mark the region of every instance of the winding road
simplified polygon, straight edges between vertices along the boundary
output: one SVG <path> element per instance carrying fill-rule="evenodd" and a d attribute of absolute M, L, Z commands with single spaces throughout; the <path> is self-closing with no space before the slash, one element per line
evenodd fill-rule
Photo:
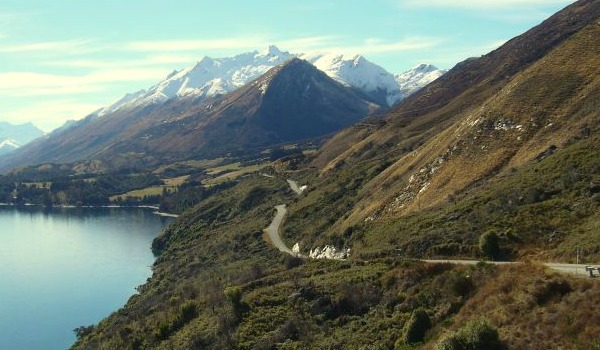
<path fill-rule="evenodd" d="M 272 244 L 280 251 L 295 257 L 301 256 L 287 247 L 280 237 L 281 230 L 281 226 L 287 213 L 286 204 L 276 205 L 276 214 L 269 226 L 263 230 Z M 546 267 L 560 272 L 574 275 L 589 276 L 589 274 L 586 270 L 587 265 L 581 264 L 549 263 L 543 263 Z M 424 259 L 423 262 L 430 263 L 446 263 L 466 265 L 476 265 L 482 261 L 476 260 L 438 260 Z M 296 181 L 290 180 L 288 179 L 287 181 L 293 191 L 299 195 L 304 191 L 305 186 L 299 187 Z M 502 265 L 519 264 L 523 262 L 490 261 L 484 261 L 487 263 L 497 265 Z"/>
<path fill-rule="evenodd" d="M 576 264 L 554 263 L 541 263 L 549 268 L 561 272 L 575 275 L 590 276 L 585 267 L 589 265 L 581 264 Z M 420 260 L 428 263 L 446 263 L 466 265 L 475 265 L 482 261 L 472 260 Z M 519 264 L 523 262 L 487 261 L 486 261 L 484 262 L 487 263 L 497 265 L 502 265 Z"/>
<path fill-rule="evenodd" d="M 287 212 L 286 205 L 282 204 L 275 207 L 277 213 L 268 227 L 264 229 L 264 231 L 273 245 L 282 252 L 289 254 L 293 256 L 297 256 L 297 254 L 290 250 L 281 239 L 280 235 L 280 231 L 281 225 Z"/>
<path fill-rule="evenodd" d="M 268 227 L 263 230 L 263 231 L 267 236 L 272 244 L 279 250 L 292 256 L 296 257 L 300 257 L 301 255 L 289 249 L 283 241 L 282 241 L 280 236 L 281 226 L 285 217 L 287 213 L 286 204 L 282 204 L 276 206 L 277 213 Z M 292 190 L 298 195 L 302 194 L 302 193 L 306 188 L 306 186 L 299 187 L 296 181 L 288 179 L 287 178 L 287 182 Z"/>

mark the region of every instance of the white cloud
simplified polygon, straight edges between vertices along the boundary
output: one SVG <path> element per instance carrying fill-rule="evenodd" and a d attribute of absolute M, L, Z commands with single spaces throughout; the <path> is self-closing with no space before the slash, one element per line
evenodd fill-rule
<path fill-rule="evenodd" d="M 170 65 L 177 64 L 190 64 L 197 61 L 200 57 L 193 55 L 181 55 L 159 54 L 155 54 L 136 59 L 114 60 L 80 59 L 73 59 L 50 61 L 40 63 L 45 66 L 54 67 L 88 68 L 93 69 L 122 69 L 136 67 L 157 67 L 174 68 Z"/>
<path fill-rule="evenodd" d="M 363 43 L 355 45 L 340 45 L 336 46 L 334 42 L 319 48 L 315 48 L 311 51 L 323 51 L 339 53 L 350 55 L 359 54 L 367 55 L 371 54 L 392 53 L 398 53 L 402 52 L 420 50 L 435 47 L 442 39 L 419 37 L 411 37 L 396 41 L 390 41 L 374 38 L 367 39 Z"/>
<path fill-rule="evenodd" d="M 276 44 L 280 49 L 296 53 L 301 52 L 313 50 L 319 50 L 325 47 L 331 46 L 333 43 L 337 42 L 343 38 L 336 36 L 313 36 L 311 37 L 304 37 L 282 40 L 273 40 L 269 43 L 265 42 L 260 46 L 266 46 L 270 44 Z"/>
<path fill-rule="evenodd" d="M 6 46 L 0 46 L 0 52 L 12 53 L 31 52 L 54 52 L 62 54 L 67 53 L 77 53 L 81 54 L 88 53 L 98 50 L 87 46 L 91 42 L 87 40 L 67 40 L 65 41 L 52 41 Z"/>
<path fill-rule="evenodd" d="M 402 6 L 423 7 L 427 7 L 429 8 L 434 7 L 478 9 L 514 8 L 516 6 L 545 5 L 553 5 L 562 4 L 566 5 L 575 1 L 571 0 L 399 0 L 399 4 Z"/>
<path fill-rule="evenodd" d="M 265 41 L 258 38 L 226 38 L 224 39 L 187 40 L 179 40 L 137 41 L 131 42 L 125 45 L 125 50 L 144 52 L 181 52 L 190 51 L 236 49 L 245 49 L 263 46 Z"/>
<path fill-rule="evenodd" d="M 110 84 L 137 81 L 155 81 L 164 77 L 169 71 L 164 69 L 144 68 L 131 68 L 127 69 L 115 69 L 94 71 L 85 75 L 75 76 L 30 72 L 12 72 L 0 73 L 0 95 L 18 97 L 27 96 L 62 95 L 88 94 L 93 92 L 104 91 Z"/>
<path fill-rule="evenodd" d="M 149 65 L 164 64 L 188 63 L 195 62 L 201 58 L 196 56 L 190 55 L 166 55 L 168 54 L 161 55 L 160 54 L 151 56 L 141 62 Z"/>
<path fill-rule="evenodd" d="M 80 119 L 98 109 L 98 105 L 83 103 L 79 101 L 70 99 L 63 99 L 46 102 L 33 103 L 26 106 L 12 109 L 2 113 L 2 119 L 12 123 L 21 123 L 32 122 L 41 129 L 48 132 L 62 125 L 66 120 L 73 119 Z"/>
<path fill-rule="evenodd" d="M 423 58 L 423 62 L 434 62 L 440 68 L 445 69 L 452 68 L 454 65 L 471 57 L 479 57 L 488 53 L 498 48 L 504 44 L 507 40 L 499 40 L 493 41 L 481 45 L 469 46 L 469 45 L 454 47 L 451 49 L 445 48 L 445 49 L 433 51 L 429 56 Z"/>
<path fill-rule="evenodd" d="M 437 45 L 440 40 L 438 39 L 422 37 L 411 37 L 400 41 L 390 42 L 374 39 L 369 39 L 362 45 L 356 48 L 358 52 L 365 54 L 374 53 L 395 52 L 419 50 L 433 47 L 433 46 Z"/>

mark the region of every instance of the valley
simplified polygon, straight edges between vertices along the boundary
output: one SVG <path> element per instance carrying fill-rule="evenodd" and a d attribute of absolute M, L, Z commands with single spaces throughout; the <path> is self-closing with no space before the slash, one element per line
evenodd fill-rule
<path fill-rule="evenodd" d="M 289 54 L 272 45 L 264 52 L 256 51 L 220 59 L 204 58 L 191 68 L 175 71 L 153 87 L 132 93 L 72 125 L 0 157 L 0 201 L 13 205 L 76 206 L 100 205 L 151 206 L 178 217 L 152 242 L 153 274 L 122 307 L 96 325 L 82 325 L 72 349 L 432 349 L 599 349 L 600 280 L 584 268 L 600 264 L 600 61 L 600 0 L 579 0 L 488 54 L 461 62 L 447 72 L 422 64 L 405 75 L 387 73 L 361 56 Z"/>

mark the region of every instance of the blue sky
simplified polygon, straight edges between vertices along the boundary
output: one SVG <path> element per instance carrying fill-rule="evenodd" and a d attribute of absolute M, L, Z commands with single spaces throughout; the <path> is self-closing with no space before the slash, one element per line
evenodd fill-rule
<path fill-rule="evenodd" d="M 542 21 L 573 1 L 569 0 L 372 0 L 236 1 L 232 0 L 206 1 L 111 0 L 93 1 L 71 0 L 1 0 L 0 5 L 0 120 L 15 123 L 32 122 L 47 132 L 70 119 L 79 119 L 127 93 L 151 86 L 175 69 L 186 68 L 204 56 L 221 57 L 248 51 L 265 49 L 269 44 L 276 44 L 280 49 L 292 52 L 330 51 L 351 54 L 359 53 L 393 73 L 401 72 L 423 62 L 431 63 L 441 68 L 450 68 L 459 61 L 484 54 Z"/>

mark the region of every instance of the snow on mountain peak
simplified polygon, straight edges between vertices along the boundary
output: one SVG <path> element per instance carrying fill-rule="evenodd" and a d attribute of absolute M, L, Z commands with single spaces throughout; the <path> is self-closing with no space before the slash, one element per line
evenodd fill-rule
<path fill-rule="evenodd" d="M 432 82 L 447 72 L 447 70 L 440 70 L 436 67 L 430 64 L 422 63 L 401 74 L 396 74 L 395 78 L 399 86 L 401 92 L 404 96 L 408 96 L 414 93 L 426 85 Z"/>
<path fill-rule="evenodd" d="M 0 137 L 0 155 L 6 154 L 11 152 L 20 147 L 20 145 L 15 141 L 11 139 L 6 139 L 2 140 Z"/>
<path fill-rule="evenodd" d="M 438 70 L 430 65 L 420 65 L 407 72 L 394 76 L 381 67 L 369 61 L 361 55 L 348 56 L 331 53 L 296 54 L 280 50 L 276 45 L 270 45 L 265 50 L 242 53 L 232 57 L 218 58 L 204 57 L 194 65 L 188 68 L 173 72 L 155 86 L 127 95 L 101 110 L 97 115 L 101 116 L 121 109 L 153 104 L 161 104 L 172 98 L 196 98 L 201 99 L 230 92 L 261 76 L 272 68 L 296 57 L 306 60 L 331 77 L 344 85 L 358 88 L 379 103 L 390 106 L 398 102 L 419 87 L 424 86 L 420 79 L 432 80 Z M 410 89 L 402 88 L 410 82 Z"/>
<path fill-rule="evenodd" d="M 274 56 L 286 53 L 288 52 L 282 52 L 277 46 L 273 45 L 269 45 L 267 49 L 261 53 L 261 55 L 266 56 Z"/>
<path fill-rule="evenodd" d="M 299 57 L 311 62 L 317 68 L 344 85 L 356 87 L 375 99 L 381 101 L 389 106 L 393 105 L 402 99 L 398 86 L 394 78 L 394 76 L 381 67 L 369 61 L 360 55 L 355 55 L 350 58 L 346 58 L 347 56 L 336 54 L 326 53 L 322 54 L 300 55 Z"/>
<path fill-rule="evenodd" d="M 15 141 L 11 139 L 6 139 L 0 142 L 0 148 L 8 147 L 16 149 L 17 148 L 21 146 Z"/>

